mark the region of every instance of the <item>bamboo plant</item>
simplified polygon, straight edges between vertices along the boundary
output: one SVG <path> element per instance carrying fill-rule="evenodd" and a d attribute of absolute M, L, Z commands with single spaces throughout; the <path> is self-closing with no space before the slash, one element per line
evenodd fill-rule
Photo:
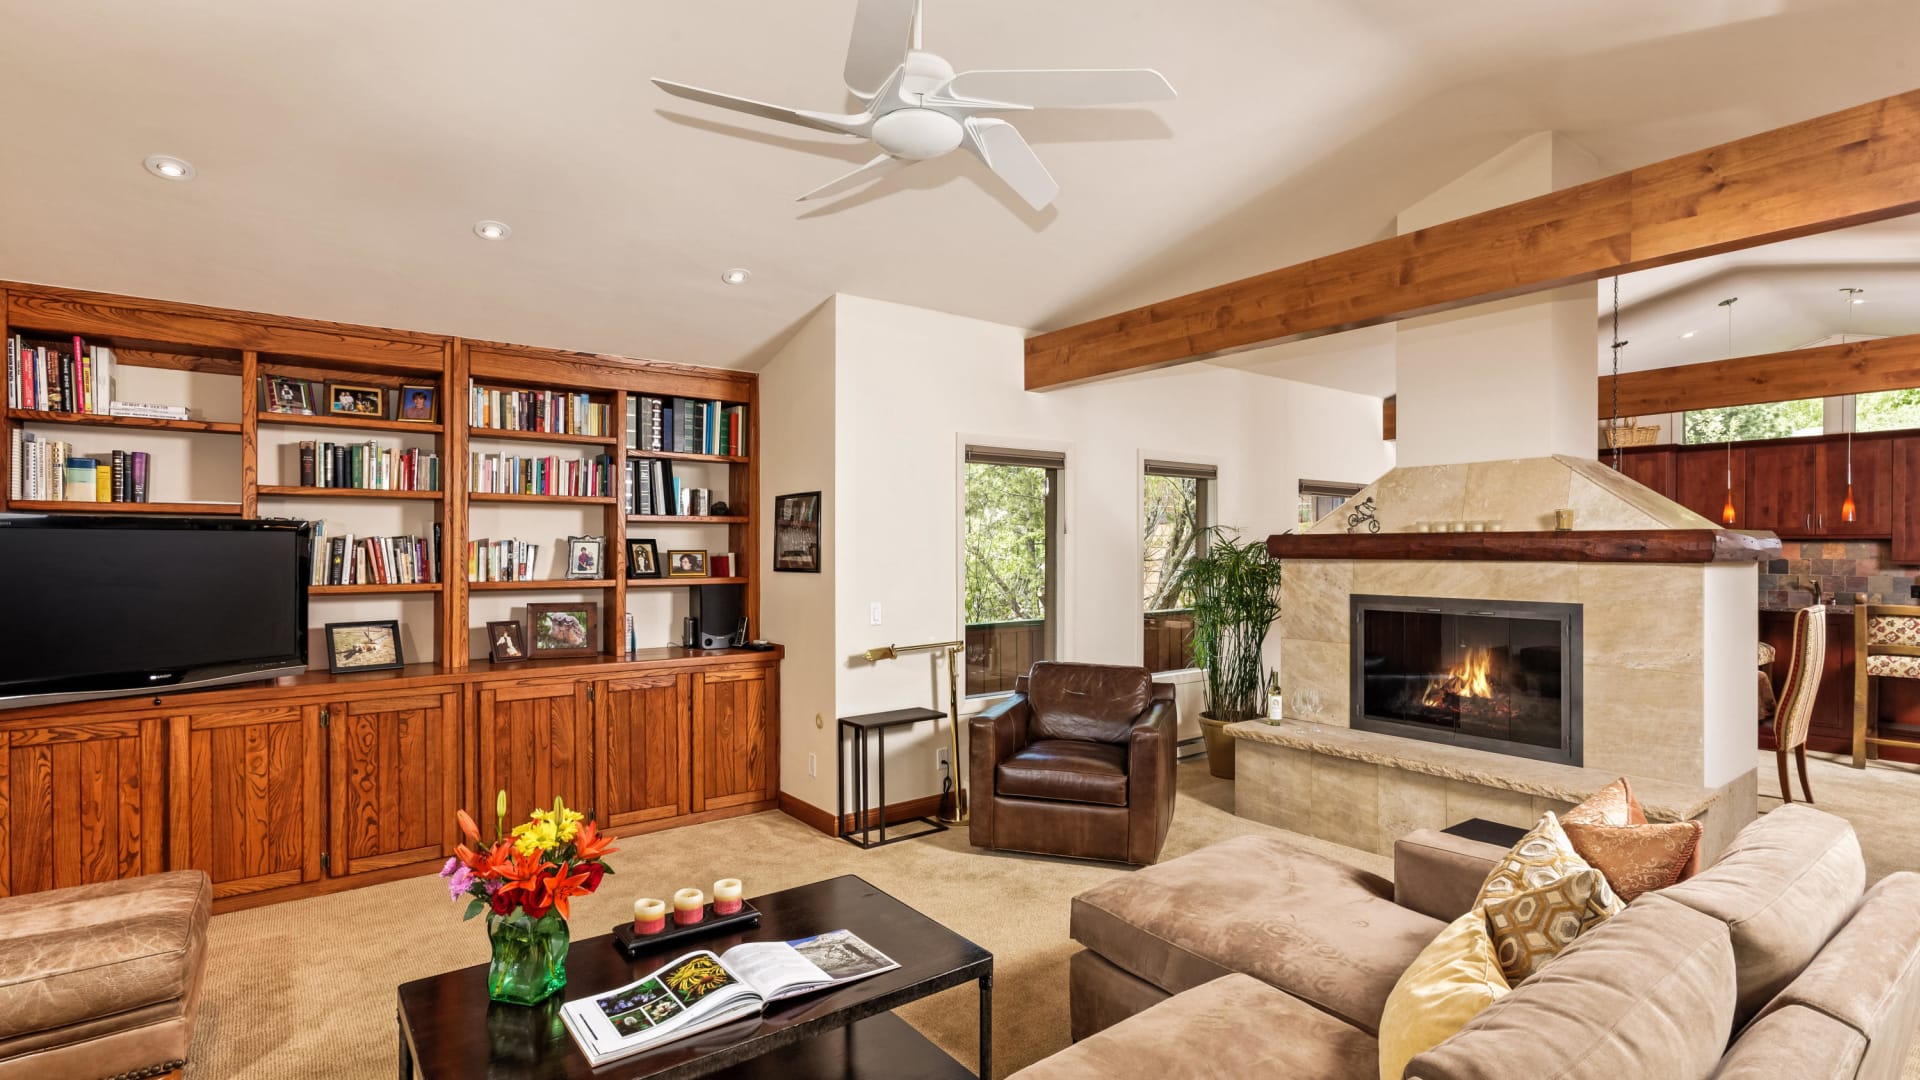
<path fill-rule="evenodd" d="M 1262 648 L 1269 629 L 1281 612 L 1282 563 L 1269 555 L 1262 540 L 1239 541 L 1238 534 L 1215 526 L 1209 529 L 1203 552 L 1193 558 L 1185 568 L 1194 598 L 1195 631 L 1192 640 L 1193 664 L 1205 672 L 1212 718 L 1232 722 L 1265 715 Z"/>

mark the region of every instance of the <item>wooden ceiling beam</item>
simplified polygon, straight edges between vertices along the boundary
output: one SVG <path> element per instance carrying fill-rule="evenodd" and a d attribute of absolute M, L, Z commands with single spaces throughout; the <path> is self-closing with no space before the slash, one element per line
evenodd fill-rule
<path fill-rule="evenodd" d="M 1049 389 L 1543 290 L 1913 213 L 1920 210 L 1920 89 L 1311 261 L 1032 337 L 1026 347 L 1025 385 L 1028 390 Z"/>
<path fill-rule="evenodd" d="M 1908 388 L 1920 386 L 1920 334 L 1867 340 L 1623 374 L 1618 377 L 1620 415 L 1625 417 Z M 1598 415 L 1603 420 L 1612 415 L 1613 376 L 1599 378 Z"/>

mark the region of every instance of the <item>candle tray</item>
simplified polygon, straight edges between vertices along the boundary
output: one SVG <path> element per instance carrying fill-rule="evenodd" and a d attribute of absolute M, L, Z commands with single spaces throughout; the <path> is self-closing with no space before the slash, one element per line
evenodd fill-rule
<path fill-rule="evenodd" d="M 705 915 L 701 922 L 685 926 L 674 924 L 670 908 L 666 928 L 659 933 L 644 935 L 636 933 L 631 919 L 615 926 L 612 931 L 614 947 L 630 959 L 655 950 L 664 945 L 693 938 L 746 929 L 758 924 L 762 915 L 751 903 L 743 900 L 741 910 L 729 915 L 715 915 L 711 902 L 704 906 Z"/>

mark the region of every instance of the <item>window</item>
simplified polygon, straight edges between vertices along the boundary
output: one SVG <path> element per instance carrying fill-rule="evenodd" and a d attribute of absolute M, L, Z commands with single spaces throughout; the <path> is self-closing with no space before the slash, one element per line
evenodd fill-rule
<path fill-rule="evenodd" d="M 1325 517 L 1363 489 L 1363 485 L 1301 480 L 1299 484 L 1299 524 L 1303 530 Z"/>
<path fill-rule="evenodd" d="M 1690 411 L 1684 413 L 1684 443 L 1695 444 L 1822 434 L 1825 426 L 1823 400 L 1818 397 L 1795 400 Z"/>
<path fill-rule="evenodd" d="M 1861 393 L 1855 396 L 1855 430 L 1863 432 L 1913 428 L 1920 427 L 1920 389 L 1897 390 Z"/>
<path fill-rule="evenodd" d="M 1060 478 L 1065 462 L 1063 454 L 968 446 L 965 471 L 964 599 L 966 620 L 967 692 L 972 695 L 1010 691 L 1017 676 L 1025 674 L 1034 662 L 1054 657 L 1056 645 L 1060 518 L 1059 503 Z"/>
<path fill-rule="evenodd" d="M 1212 485 L 1216 474 L 1215 467 L 1148 460 L 1145 469 L 1142 511 L 1143 664 L 1150 671 L 1180 670 L 1191 665 L 1190 652 L 1194 624 L 1187 570 L 1192 559 L 1205 550 L 1206 529 L 1211 522 Z"/>

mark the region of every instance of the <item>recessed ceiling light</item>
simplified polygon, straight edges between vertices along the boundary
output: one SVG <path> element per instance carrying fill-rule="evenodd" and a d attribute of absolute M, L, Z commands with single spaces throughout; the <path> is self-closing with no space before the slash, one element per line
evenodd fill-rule
<path fill-rule="evenodd" d="M 183 159 L 167 155 L 156 154 L 145 158 L 144 166 L 150 173 L 163 179 L 179 181 L 193 180 L 196 174 L 194 166 Z"/>
<path fill-rule="evenodd" d="M 505 223 L 490 219 L 477 222 L 473 228 L 475 235 L 485 240 L 500 240 L 511 236 L 511 228 Z"/>
<path fill-rule="evenodd" d="M 751 272 L 743 268 L 733 268 L 724 272 L 721 276 L 722 281 L 729 285 L 743 285 L 751 278 Z"/>
<path fill-rule="evenodd" d="M 1680 338 L 1684 340 L 1686 339 L 1690 339 L 1696 336 L 1698 330 L 1690 330 L 1681 334 Z"/>

